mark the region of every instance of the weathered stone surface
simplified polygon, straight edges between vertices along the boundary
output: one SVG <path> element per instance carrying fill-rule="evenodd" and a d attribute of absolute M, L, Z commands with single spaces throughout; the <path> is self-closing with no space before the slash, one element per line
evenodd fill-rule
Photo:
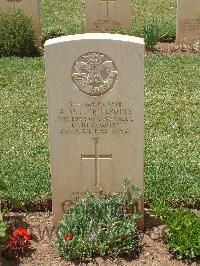
<path fill-rule="evenodd" d="M 179 43 L 183 42 L 187 43 L 191 43 L 200 38 L 200 0 L 177 0 L 177 17 L 176 42 Z"/>
<path fill-rule="evenodd" d="M 86 32 L 111 32 L 115 29 L 121 27 L 127 30 L 131 30 L 131 14 L 132 16 L 131 7 L 131 1 L 129 0 L 86 0 Z"/>
<path fill-rule="evenodd" d="M 118 192 L 122 190 L 121 183 L 126 177 L 134 183 L 143 189 L 143 169 L 144 109 L 143 105 L 144 67 L 144 44 L 143 39 L 134 37 L 111 34 L 85 34 L 56 38 L 45 42 L 45 52 L 49 121 L 50 153 L 51 164 L 54 220 L 55 224 L 63 214 L 64 209 L 68 208 L 81 198 L 87 189 L 94 191 L 109 191 Z M 140 209 L 143 215 L 143 204 L 141 200 Z"/>

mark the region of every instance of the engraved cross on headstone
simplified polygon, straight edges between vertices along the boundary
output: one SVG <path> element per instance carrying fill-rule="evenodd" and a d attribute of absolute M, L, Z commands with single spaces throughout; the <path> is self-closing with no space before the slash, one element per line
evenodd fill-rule
<path fill-rule="evenodd" d="M 100 175 L 99 164 L 99 160 L 110 160 L 112 159 L 112 155 L 99 155 L 99 140 L 101 139 L 97 138 L 94 138 L 95 154 L 89 155 L 81 155 L 81 160 L 87 159 L 90 160 L 95 160 L 95 178 L 94 187 L 100 187 Z"/>
<path fill-rule="evenodd" d="M 16 2 L 21 2 L 23 0 L 7 0 L 7 2 L 13 2 L 13 6 L 15 12 L 16 10 Z"/>
<path fill-rule="evenodd" d="M 109 16 L 109 3 L 114 3 L 112 2 L 116 3 L 117 0 L 100 0 L 101 3 L 106 3 L 107 5 L 107 19 Z"/>

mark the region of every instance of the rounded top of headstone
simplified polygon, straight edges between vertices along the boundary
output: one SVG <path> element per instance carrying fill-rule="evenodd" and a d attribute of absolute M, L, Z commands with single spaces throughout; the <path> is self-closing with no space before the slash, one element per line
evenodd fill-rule
<path fill-rule="evenodd" d="M 109 40 L 118 41 L 127 42 L 144 45 L 144 39 L 142 38 L 137 37 L 133 36 L 117 34 L 103 33 L 86 33 L 84 34 L 79 34 L 64 36 L 51 39 L 50 39 L 45 42 L 45 46 L 54 45 L 59 43 L 75 41 L 86 40 Z"/>

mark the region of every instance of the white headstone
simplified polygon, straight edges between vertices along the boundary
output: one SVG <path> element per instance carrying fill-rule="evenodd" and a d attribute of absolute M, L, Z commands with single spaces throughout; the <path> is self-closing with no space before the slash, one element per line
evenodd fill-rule
<path fill-rule="evenodd" d="M 177 16 L 176 37 L 176 42 L 179 43 L 183 42 L 190 43 L 200 38 L 200 0 L 177 0 Z"/>
<path fill-rule="evenodd" d="M 0 8 L 3 9 L 10 9 L 14 11 L 15 10 L 21 10 L 32 17 L 33 26 L 35 34 L 35 43 L 36 47 L 39 47 L 40 45 L 40 17 L 39 4 L 39 0 L 0 0 Z"/>
<path fill-rule="evenodd" d="M 143 190 L 143 167 L 144 109 L 143 105 L 144 83 L 144 44 L 143 39 L 134 37 L 114 34 L 85 34 L 56 38 L 45 42 L 45 56 L 48 102 L 50 150 L 54 223 L 63 215 L 63 208 L 69 207 L 82 197 L 87 189 L 94 191 L 109 191 L 118 192 L 122 190 L 121 183 L 126 177 Z M 141 213 L 143 213 L 143 202 L 140 206 Z"/>
<path fill-rule="evenodd" d="M 86 0 L 86 32 L 110 32 L 115 29 L 121 27 L 127 30 L 131 30 L 131 14 L 132 16 L 131 7 L 131 1 L 129 0 Z"/>

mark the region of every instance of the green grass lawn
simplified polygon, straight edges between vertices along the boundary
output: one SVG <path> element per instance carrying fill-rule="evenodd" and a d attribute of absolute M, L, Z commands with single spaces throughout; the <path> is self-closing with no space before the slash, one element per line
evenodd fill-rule
<path fill-rule="evenodd" d="M 145 191 L 147 200 L 164 199 L 171 201 L 178 199 L 193 202 L 200 201 L 200 169 L 198 161 L 200 156 L 199 137 L 199 89 L 200 79 L 199 72 L 200 58 L 196 56 L 174 57 L 151 56 L 146 59 L 145 76 Z M 47 113 L 44 71 L 44 60 L 40 58 L 16 58 L 0 58 L 0 65 L 1 72 L 0 81 L 0 97 L 1 101 L 0 114 L 1 125 L 0 130 L 1 139 L 0 168 L 0 176 L 6 180 L 14 196 L 21 199 L 25 202 L 51 197 L 48 142 Z"/>
<path fill-rule="evenodd" d="M 200 81 L 199 71 L 200 57 L 196 56 L 174 57 L 159 57 L 151 56 L 146 61 L 145 118 L 145 173 L 146 195 L 148 199 L 169 199 L 170 201 L 177 200 L 184 200 L 191 202 L 200 201 L 200 166 L 199 162 L 200 154 L 200 139 L 199 135 L 200 115 L 199 103 L 200 93 L 199 87 Z"/>
<path fill-rule="evenodd" d="M 56 32 L 60 31 L 67 34 L 82 33 L 84 32 L 84 18 L 85 6 L 84 1 L 80 0 L 41 0 L 41 17 L 42 35 L 44 36 L 51 32 Z M 176 12 L 176 0 L 132 0 L 133 17 L 132 18 L 132 30 L 133 34 L 140 36 L 142 35 L 142 29 L 145 24 L 154 23 L 158 28 L 160 38 L 170 38 L 175 36 Z"/>
<path fill-rule="evenodd" d="M 0 115 L 1 124 L 0 135 L 4 137 L 1 141 L 0 166 L 1 164 L 0 175 L 7 181 L 14 196 L 20 198 L 24 201 L 29 201 L 36 200 L 41 197 L 50 197 L 50 178 L 49 174 L 48 149 L 47 111 L 46 104 L 44 69 L 43 59 L 37 58 L 33 59 L 7 58 L 0 60 L 1 77 L 0 75 L 0 98 L 1 100 Z"/>

